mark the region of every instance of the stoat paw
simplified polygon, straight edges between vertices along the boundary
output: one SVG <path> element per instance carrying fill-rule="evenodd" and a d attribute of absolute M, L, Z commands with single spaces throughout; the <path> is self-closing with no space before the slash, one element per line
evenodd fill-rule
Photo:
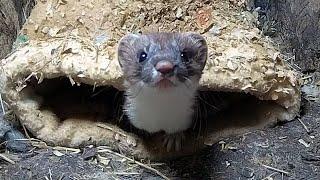
<path fill-rule="evenodd" d="M 178 132 L 180 133 L 165 134 L 163 140 L 163 147 L 166 148 L 167 152 L 169 152 L 173 150 L 175 151 L 179 151 L 181 150 L 183 145 L 183 141 L 185 140 L 185 137 L 183 132 Z"/>

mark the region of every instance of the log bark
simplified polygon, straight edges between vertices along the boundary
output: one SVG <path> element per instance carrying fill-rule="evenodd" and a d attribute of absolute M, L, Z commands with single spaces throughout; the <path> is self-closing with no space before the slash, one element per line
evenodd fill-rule
<path fill-rule="evenodd" d="M 35 0 L 1 0 L 0 3 L 0 59 L 4 58 L 10 51 L 19 31 L 26 19 L 29 15 L 32 8 L 35 4 Z"/>
<path fill-rule="evenodd" d="M 258 9 L 259 15 L 260 28 L 264 30 L 264 34 L 274 37 L 278 39 L 285 52 L 292 52 L 294 56 L 293 62 L 299 66 L 303 72 L 319 71 L 320 67 L 320 0 L 253 0 L 252 4 L 254 8 L 261 7 Z"/>

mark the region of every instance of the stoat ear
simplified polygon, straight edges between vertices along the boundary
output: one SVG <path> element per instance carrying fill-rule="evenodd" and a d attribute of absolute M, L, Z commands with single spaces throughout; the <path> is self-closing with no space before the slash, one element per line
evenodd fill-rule
<path fill-rule="evenodd" d="M 187 37 L 188 41 L 188 46 L 192 47 L 192 49 L 196 50 L 196 60 L 200 63 L 205 64 L 205 63 L 207 59 L 208 53 L 208 49 L 207 45 L 206 40 L 203 36 L 197 33 L 193 32 L 188 32 L 183 34 L 186 39 Z"/>
<path fill-rule="evenodd" d="M 118 47 L 118 53 L 117 51 L 118 56 L 118 60 L 121 67 L 123 66 L 123 61 L 128 60 L 131 58 L 132 49 L 134 49 L 134 44 L 136 40 L 140 38 L 140 35 L 131 33 L 124 36 L 119 40 Z"/>
<path fill-rule="evenodd" d="M 130 33 L 126 35 L 121 38 L 119 42 L 119 47 L 123 45 L 133 45 L 133 43 L 134 43 L 136 39 L 140 38 L 141 35 L 137 34 Z"/>

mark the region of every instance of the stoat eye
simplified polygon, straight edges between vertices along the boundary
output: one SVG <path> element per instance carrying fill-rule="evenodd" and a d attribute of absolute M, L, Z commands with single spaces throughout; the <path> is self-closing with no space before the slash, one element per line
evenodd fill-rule
<path fill-rule="evenodd" d="M 187 52 L 183 51 L 183 53 L 182 51 L 180 55 L 183 62 L 189 62 L 190 60 L 190 58 Z"/>
<path fill-rule="evenodd" d="M 139 56 L 139 62 L 143 62 L 144 61 L 147 59 L 147 53 L 143 52 L 141 52 Z"/>

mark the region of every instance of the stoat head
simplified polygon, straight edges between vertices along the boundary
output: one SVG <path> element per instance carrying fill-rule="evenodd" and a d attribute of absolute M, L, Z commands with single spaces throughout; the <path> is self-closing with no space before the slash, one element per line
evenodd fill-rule
<path fill-rule="evenodd" d="M 123 71 L 127 86 L 140 86 L 164 89 L 172 88 L 183 85 L 197 85 L 206 62 L 208 51 L 207 45 L 205 40 L 201 35 L 194 33 L 154 33 L 150 34 L 141 35 L 133 34 L 128 34 L 121 39 L 118 46 L 118 60 Z"/>

